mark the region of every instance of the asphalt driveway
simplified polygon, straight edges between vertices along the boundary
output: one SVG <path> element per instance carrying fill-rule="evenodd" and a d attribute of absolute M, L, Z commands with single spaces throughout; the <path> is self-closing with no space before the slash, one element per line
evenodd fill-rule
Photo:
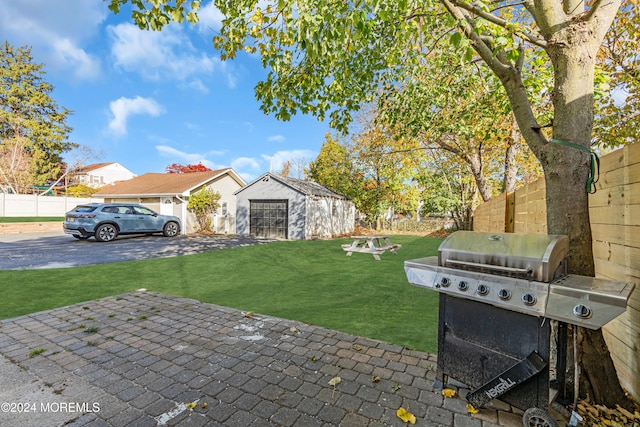
<path fill-rule="evenodd" d="M 0 270 L 10 270 L 71 267 L 83 265 L 99 264 L 144 259 L 170 257 L 204 252 L 236 246 L 243 246 L 267 243 L 273 240 L 234 236 L 208 235 L 182 235 L 175 238 L 167 238 L 160 235 L 123 236 L 111 242 L 101 243 L 93 239 L 77 240 L 61 232 L 44 232 L 0 235 Z"/>

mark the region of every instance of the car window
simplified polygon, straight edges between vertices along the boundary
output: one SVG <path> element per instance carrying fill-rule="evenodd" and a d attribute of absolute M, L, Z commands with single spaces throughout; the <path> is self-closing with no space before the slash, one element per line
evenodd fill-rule
<path fill-rule="evenodd" d="M 123 214 L 132 214 L 134 213 L 132 209 L 129 207 L 125 206 L 121 206 L 116 209 L 118 209 L 118 213 Z"/>
<path fill-rule="evenodd" d="M 118 209 L 117 207 L 107 206 L 102 209 L 102 212 L 107 213 L 118 213 Z"/>
<path fill-rule="evenodd" d="M 94 206 L 88 206 L 78 205 L 80 206 L 76 206 L 73 210 L 73 212 L 77 212 L 81 213 L 86 212 L 91 212 L 95 210 L 97 208 Z"/>
<path fill-rule="evenodd" d="M 154 215 L 155 213 L 155 212 L 145 207 L 139 206 L 137 206 L 133 208 L 137 214 L 148 215 Z"/>

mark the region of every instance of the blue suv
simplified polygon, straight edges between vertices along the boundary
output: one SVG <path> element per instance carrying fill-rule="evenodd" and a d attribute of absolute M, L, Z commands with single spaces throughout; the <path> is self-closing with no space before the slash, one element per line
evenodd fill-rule
<path fill-rule="evenodd" d="M 161 233 L 168 237 L 175 237 L 180 233 L 181 225 L 179 218 L 175 216 L 161 215 L 150 209 L 139 204 L 117 203 L 106 204 L 100 203 L 90 203 L 78 206 L 66 214 L 63 227 L 65 233 L 69 234 L 78 239 L 87 239 L 94 236 L 97 241 L 106 242 L 114 240 L 118 235 L 131 234 L 144 234 Z"/>

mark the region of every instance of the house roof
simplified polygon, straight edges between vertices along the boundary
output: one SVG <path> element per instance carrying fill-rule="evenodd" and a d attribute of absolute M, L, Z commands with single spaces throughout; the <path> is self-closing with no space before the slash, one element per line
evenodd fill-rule
<path fill-rule="evenodd" d="M 243 188 L 235 192 L 235 195 L 258 182 L 272 178 L 287 186 L 308 196 L 310 195 L 343 199 L 349 199 L 345 196 L 335 192 L 322 185 L 315 182 L 302 180 L 268 172 L 264 174 Z"/>
<path fill-rule="evenodd" d="M 174 174 L 158 173 L 148 173 L 126 181 L 122 181 L 103 189 L 95 194 L 95 196 L 102 197 L 118 196 L 163 195 L 174 195 L 187 193 L 225 174 L 229 174 L 233 178 L 241 185 L 245 185 L 245 181 L 230 168 L 214 170 L 215 171 Z"/>
<path fill-rule="evenodd" d="M 101 163 L 91 164 L 84 167 L 78 170 L 77 173 L 87 173 L 107 166 L 113 164 L 115 164 L 115 162 L 107 162 L 105 163 Z"/>

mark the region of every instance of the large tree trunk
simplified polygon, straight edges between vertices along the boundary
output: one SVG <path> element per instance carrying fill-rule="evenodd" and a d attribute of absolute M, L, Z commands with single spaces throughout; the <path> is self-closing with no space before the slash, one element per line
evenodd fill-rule
<path fill-rule="evenodd" d="M 589 217 L 587 183 L 590 172 L 590 154 L 575 148 L 550 142 L 539 151 L 541 163 L 545 173 L 547 210 L 547 226 L 549 234 L 567 234 L 570 240 L 569 272 L 580 275 L 593 276 L 595 272 L 592 248 L 592 238 Z M 593 119 L 593 85 L 596 54 L 600 44 L 594 36 L 590 25 L 577 25 L 567 29 L 566 33 L 556 33 L 558 43 L 551 43 L 547 49 L 555 70 L 553 139 L 571 142 L 590 150 Z M 600 329 L 594 330 L 578 328 L 580 348 L 578 362 L 582 374 L 580 384 L 580 396 L 591 396 L 596 401 L 613 408 L 617 404 L 623 405 L 628 401 L 618 380 L 614 365 Z"/>

